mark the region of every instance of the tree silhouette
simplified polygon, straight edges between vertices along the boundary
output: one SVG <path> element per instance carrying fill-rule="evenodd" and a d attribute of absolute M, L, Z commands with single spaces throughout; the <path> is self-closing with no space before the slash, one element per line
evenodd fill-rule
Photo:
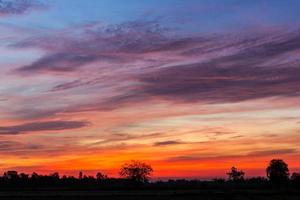
<path fill-rule="evenodd" d="M 145 163 L 138 161 L 132 161 L 129 163 L 125 163 L 121 168 L 119 173 L 121 177 L 123 177 L 132 180 L 136 182 L 144 183 L 148 182 L 153 171 L 152 167 L 149 165 Z"/>
<path fill-rule="evenodd" d="M 14 181 L 19 179 L 19 175 L 17 171 L 9 171 L 5 172 L 3 176 L 5 179 Z"/>
<path fill-rule="evenodd" d="M 39 176 L 36 172 L 33 172 L 31 176 L 32 179 L 39 179 L 40 178 L 40 174 Z"/>
<path fill-rule="evenodd" d="M 79 179 L 80 181 L 83 177 L 83 174 L 81 170 L 79 173 Z"/>
<path fill-rule="evenodd" d="M 100 172 L 99 171 L 96 175 L 96 179 L 99 180 L 103 180 L 108 178 L 107 175 L 103 174 Z"/>
<path fill-rule="evenodd" d="M 60 173 L 56 172 L 52 174 L 50 174 L 50 178 L 51 177 L 54 179 L 59 179 L 59 174 Z"/>
<path fill-rule="evenodd" d="M 229 176 L 229 180 L 235 181 L 239 181 L 244 180 L 244 176 L 245 174 L 242 170 L 238 170 L 237 168 L 233 166 L 231 169 L 231 171 L 226 174 Z"/>
<path fill-rule="evenodd" d="M 271 182 L 276 183 L 281 183 L 287 181 L 289 178 L 289 171 L 288 166 L 283 160 L 279 159 L 274 159 L 270 161 L 269 165 L 266 170 L 267 176 L 270 180 Z"/>
<path fill-rule="evenodd" d="M 28 180 L 29 179 L 29 175 L 24 173 L 20 173 L 19 177 L 23 180 Z"/>

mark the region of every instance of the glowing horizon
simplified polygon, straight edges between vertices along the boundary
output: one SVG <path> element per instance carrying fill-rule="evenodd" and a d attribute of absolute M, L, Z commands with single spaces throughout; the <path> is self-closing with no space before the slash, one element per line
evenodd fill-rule
<path fill-rule="evenodd" d="M 284 159 L 292 171 L 300 171 L 300 120 L 300 35 L 299 12 L 300 2 L 295 0 L 281 1 L 240 1 L 230 0 L 218 1 L 196 0 L 182 1 L 178 0 L 148 1 L 129 0 L 125 2 L 116 0 L 89 1 L 53 0 L 0 0 L 0 152 L 2 159 L 0 163 L 0 173 L 9 170 L 44 173 L 58 172 L 62 174 L 77 175 L 80 170 L 92 175 L 99 171 L 115 177 L 121 165 L 131 160 L 142 160 L 154 167 L 154 177 L 223 177 L 232 165 L 245 171 L 247 176 L 263 176 L 268 162 L 274 158 Z"/>

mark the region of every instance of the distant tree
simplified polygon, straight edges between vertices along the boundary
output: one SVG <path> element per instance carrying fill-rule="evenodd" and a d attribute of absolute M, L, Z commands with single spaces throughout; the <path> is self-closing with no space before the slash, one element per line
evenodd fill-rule
<path fill-rule="evenodd" d="M 19 178 L 18 173 L 17 171 L 8 171 L 4 173 L 4 177 L 7 179 L 15 180 L 15 179 Z"/>
<path fill-rule="evenodd" d="M 150 178 L 153 171 L 152 167 L 149 165 L 145 163 L 138 161 L 132 161 L 129 163 L 125 163 L 121 168 L 119 173 L 121 177 L 123 177 L 134 181 L 137 182 L 145 183 L 149 181 Z"/>
<path fill-rule="evenodd" d="M 50 174 L 50 178 L 51 177 L 54 179 L 59 179 L 59 177 L 60 177 L 58 172 L 54 172 L 56 173 Z"/>
<path fill-rule="evenodd" d="M 96 175 L 97 180 L 103 180 L 108 178 L 107 175 L 103 174 L 100 172 L 99 171 Z"/>
<path fill-rule="evenodd" d="M 274 159 L 270 161 L 269 165 L 266 170 L 267 176 L 270 180 L 271 182 L 276 183 L 281 183 L 287 181 L 289 178 L 289 171 L 288 166 L 283 160 L 279 159 Z"/>
<path fill-rule="evenodd" d="M 245 174 L 242 170 L 238 170 L 236 167 L 232 167 L 230 172 L 227 173 L 228 177 L 229 175 L 229 180 L 235 181 L 239 181 L 244 180 L 244 176 Z"/>
<path fill-rule="evenodd" d="M 28 180 L 29 179 L 29 175 L 24 173 L 20 173 L 19 177 L 23 180 Z"/>
<path fill-rule="evenodd" d="M 35 172 L 33 172 L 31 176 L 31 179 L 38 180 L 40 177 L 40 175 Z"/>
<path fill-rule="evenodd" d="M 83 174 L 81 170 L 79 173 L 79 179 L 81 180 L 83 178 Z"/>

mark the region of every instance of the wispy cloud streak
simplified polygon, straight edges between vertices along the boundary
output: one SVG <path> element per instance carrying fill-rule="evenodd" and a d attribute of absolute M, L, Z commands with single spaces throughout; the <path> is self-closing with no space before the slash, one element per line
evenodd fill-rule
<path fill-rule="evenodd" d="M 112 26 L 104 26 L 94 23 L 88 26 L 80 26 L 74 33 L 67 30 L 62 32 L 61 42 L 52 42 L 57 39 L 57 34 L 51 34 L 47 36 L 37 36 L 14 44 L 13 48 L 20 48 L 35 47 L 44 50 L 46 54 L 31 64 L 20 67 L 14 72 L 30 74 L 54 72 L 65 74 L 72 72 L 76 79 L 54 85 L 48 92 L 62 92 L 73 89 L 80 88 L 92 93 L 99 88 L 105 89 L 105 95 L 99 96 L 96 101 L 68 107 L 65 111 L 110 110 L 137 103 L 142 103 L 154 99 L 161 99 L 172 102 L 230 103 L 273 97 L 294 97 L 299 96 L 300 72 L 298 55 L 300 50 L 300 30 L 245 34 L 238 37 L 234 34 L 209 36 L 201 35 L 182 36 L 174 34 L 155 21 L 146 22 L 138 21 Z M 92 63 L 93 67 L 82 68 Z M 85 73 L 86 78 L 77 78 Z"/>
<path fill-rule="evenodd" d="M 39 122 L 27 123 L 19 125 L 12 126 L 0 127 L 0 135 L 13 135 L 26 133 L 42 131 L 56 131 L 63 130 L 80 128 L 84 127 L 88 125 L 88 123 L 84 121 L 47 121 L 45 122 Z"/>

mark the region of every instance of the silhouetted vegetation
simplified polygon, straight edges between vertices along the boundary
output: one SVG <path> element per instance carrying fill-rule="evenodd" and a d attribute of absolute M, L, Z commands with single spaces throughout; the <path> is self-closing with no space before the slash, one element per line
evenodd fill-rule
<path fill-rule="evenodd" d="M 139 161 L 131 161 L 131 163 L 127 163 L 123 165 L 119 173 L 121 176 L 127 179 L 131 180 L 135 182 L 142 183 L 146 183 L 148 182 L 152 172 L 153 172 L 153 170 L 151 166 L 145 163 L 143 163 Z"/>
<path fill-rule="evenodd" d="M 300 174 L 295 172 L 289 177 L 288 165 L 282 160 L 274 159 L 270 163 L 266 170 L 268 179 L 263 177 L 259 177 L 245 178 L 245 172 L 234 167 L 232 167 L 228 173 L 228 180 L 222 179 L 220 178 L 206 181 L 202 180 L 185 180 L 185 179 L 161 181 L 149 181 L 153 170 L 151 166 L 145 163 L 137 161 L 133 161 L 125 164 L 121 167 L 120 172 L 121 178 L 112 178 L 100 172 L 96 173 L 95 176 L 86 176 L 80 171 L 78 177 L 70 176 L 61 176 L 57 173 L 53 173 L 49 175 L 41 175 L 34 172 L 31 175 L 14 171 L 7 171 L 0 178 L 0 190 L 35 190 L 39 189 L 56 190 L 107 190 L 121 190 L 136 189 L 137 187 L 142 190 L 153 190 L 151 189 L 168 190 L 172 189 L 179 190 L 189 190 L 230 189 L 270 189 L 278 187 L 293 188 L 300 187 Z M 284 183 L 284 185 L 277 183 Z"/>
<path fill-rule="evenodd" d="M 229 180 L 236 181 L 242 181 L 244 180 L 244 176 L 245 174 L 242 170 L 238 170 L 236 167 L 232 167 L 230 172 L 227 173 L 228 177 L 229 175 Z"/>
<path fill-rule="evenodd" d="M 267 176 L 273 183 L 280 184 L 288 181 L 289 177 L 289 171 L 288 166 L 283 160 L 279 159 L 274 159 L 270 161 L 269 165 L 266 170 Z"/>

